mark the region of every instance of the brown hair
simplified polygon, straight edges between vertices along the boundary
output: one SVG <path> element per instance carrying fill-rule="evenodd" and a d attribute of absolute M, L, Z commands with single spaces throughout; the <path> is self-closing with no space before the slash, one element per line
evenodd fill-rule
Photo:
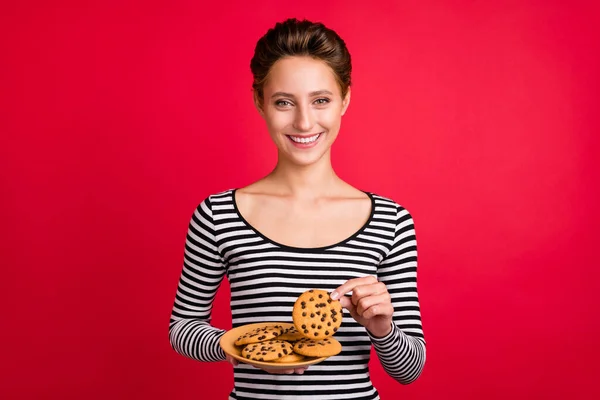
<path fill-rule="evenodd" d="M 250 65 L 253 76 L 253 88 L 257 97 L 261 104 L 263 100 L 263 88 L 272 67 L 280 58 L 295 56 L 308 56 L 323 61 L 333 70 L 343 98 L 346 96 L 351 82 L 351 58 L 344 41 L 336 32 L 326 27 L 321 23 L 316 23 L 306 20 L 301 21 L 292 18 L 276 24 L 274 28 L 269 29 L 265 35 L 258 40 Z"/>

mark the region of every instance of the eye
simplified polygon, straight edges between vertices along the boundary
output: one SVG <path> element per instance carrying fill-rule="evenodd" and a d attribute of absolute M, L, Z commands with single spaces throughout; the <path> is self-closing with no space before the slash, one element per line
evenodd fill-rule
<path fill-rule="evenodd" d="M 315 99 L 315 103 L 319 105 L 324 105 L 328 103 L 330 103 L 330 99 L 326 98 L 320 98 L 316 100 Z"/>
<path fill-rule="evenodd" d="M 275 100 L 275 105 L 279 107 L 286 107 L 291 105 L 291 103 L 289 101 L 285 100 L 277 100 L 276 102 Z"/>

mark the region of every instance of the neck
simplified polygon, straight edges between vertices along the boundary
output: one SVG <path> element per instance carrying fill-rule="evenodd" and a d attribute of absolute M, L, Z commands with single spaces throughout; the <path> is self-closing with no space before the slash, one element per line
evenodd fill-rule
<path fill-rule="evenodd" d="M 328 152 L 318 161 L 310 165 L 300 165 L 291 163 L 284 158 L 280 157 L 275 168 L 269 175 L 269 179 L 280 187 L 285 194 L 300 198 L 313 199 L 331 194 L 335 189 L 340 180 L 333 169 L 331 164 L 330 153 Z"/>

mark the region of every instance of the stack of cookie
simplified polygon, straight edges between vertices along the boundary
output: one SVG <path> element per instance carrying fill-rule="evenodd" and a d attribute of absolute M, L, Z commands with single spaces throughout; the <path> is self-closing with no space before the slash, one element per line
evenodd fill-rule
<path fill-rule="evenodd" d="M 294 305 L 292 315 L 294 326 L 286 326 L 275 324 L 267 324 L 263 327 L 256 328 L 238 337 L 234 342 L 236 346 L 242 346 L 242 357 L 250 360 L 283 363 L 295 363 L 303 360 L 307 357 L 328 357 L 341 353 L 342 345 L 332 337 L 339 328 L 342 321 L 342 309 L 339 301 L 330 300 L 329 293 L 323 290 L 313 289 L 300 295 Z"/>

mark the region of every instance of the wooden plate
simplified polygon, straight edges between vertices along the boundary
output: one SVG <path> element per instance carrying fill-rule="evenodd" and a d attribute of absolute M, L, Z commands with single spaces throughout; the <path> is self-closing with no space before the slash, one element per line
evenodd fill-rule
<path fill-rule="evenodd" d="M 292 363 L 283 363 L 259 361 L 246 359 L 241 356 L 241 353 L 243 346 L 236 346 L 234 343 L 239 336 L 253 329 L 267 325 L 280 325 L 286 328 L 292 327 L 293 323 L 269 322 L 257 323 L 244 325 L 230 330 L 223 335 L 220 341 L 220 345 L 226 354 L 230 355 L 240 362 L 253 365 L 257 367 L 263 367 L 271 369 L 289 369 L 312 365 L 320 362 L 326 359 L 328 357 L 322 357 L 318 358 L 312 357 L 307 357 L 301 361 Z"/>

